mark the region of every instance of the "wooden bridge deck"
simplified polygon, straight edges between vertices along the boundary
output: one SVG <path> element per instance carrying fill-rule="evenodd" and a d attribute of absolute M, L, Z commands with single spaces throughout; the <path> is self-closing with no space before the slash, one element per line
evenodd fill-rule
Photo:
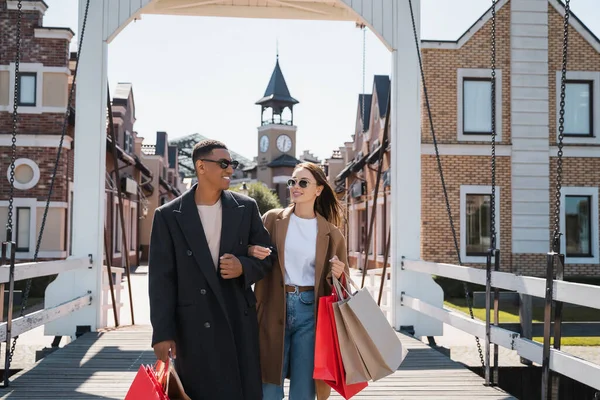
<path fill-rule="evenodd" d="M 10 389 L 0 389 L 1 399 L 123 399 L 141 363 L 150 364 L 154 362 L 154 356 L 150 346 L 150 328 L 146 326 L 137 326 L 99 333 L 88 333 L 64 347 L 51 354 L 27 370 L 22 371 L 12 377 Z M 415 339 L 401 334 L 401 340 L 409 351 L 407 358 L 399 370 L 392 375 L 378 382 L 373 383 L 352 399 L 386 399 L 390 400 L 405 399 L 486 399 L 515 399 L 503 391 L 483 385 L 483 380 L 479 376 Z M 336 392 L 331 398 L 337 400 L 343 399 Z"/>

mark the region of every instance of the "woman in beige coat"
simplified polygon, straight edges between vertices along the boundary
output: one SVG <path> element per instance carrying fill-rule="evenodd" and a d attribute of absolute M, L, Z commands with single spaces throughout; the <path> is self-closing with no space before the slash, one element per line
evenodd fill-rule
<path fill-rule="evenodd" d="M 283 209 L 270 210 L 263 217 L 264 225 L 269 232 L 277 252 L 272 270 L 268 275 L 256 284 L 257 312 L 259 327 L 259 338 L 264 400 L 280 400 L 284 398 L 283 381 L 286 377 L 290 379 L 289 400 L 311 400 L 317 395 L 318 400 L 328 399 L 331 390 L 325 382 L 313 380 L 316 321 L 319 298 L 332 293 L 332 275 L 338 278 L 348 269 L 345 239 L 338 227 L 341 217 L 341 207 L 321 168 L 311 163 L 302 163 L 296 167 L 288 184 L 293 205 Z M 269 249 L 258 246 L 250 246 L 249 255 L 262 259 L 269 254 Z"/>

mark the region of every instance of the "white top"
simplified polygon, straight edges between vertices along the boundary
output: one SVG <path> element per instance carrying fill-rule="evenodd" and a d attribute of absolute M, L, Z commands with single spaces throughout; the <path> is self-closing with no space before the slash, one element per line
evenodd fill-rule
<path fill-rule="evenodd" d="M 303 219 L 298 217 L 292 213 L 290 220 L 285 242 L 284 258 L 285 266 L 285 285 L 310 286 L 315 286 L 315 265 L 317 230 L 317 219 Z"/>
<path fill-rule="evenodd" d="M 222 209 L 221 200 L 219 199 L 215 204 L 210 206 L 204 205 L 197 205 L 200 218 L 208 244 L 208 246 L 216 269 L 219 264 L 219 257 L 222 222 Z"/>

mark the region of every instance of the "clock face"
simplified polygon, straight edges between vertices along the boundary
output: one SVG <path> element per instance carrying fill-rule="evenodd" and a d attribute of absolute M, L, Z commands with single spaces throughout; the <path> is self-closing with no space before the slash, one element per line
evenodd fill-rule
<path fill-rule="evenodd" d="M 269 140 L 268 136 L 264 135 L 260 138 L 260 151 L 264 153 L 267 152 L 267 151 L 269 147 Z"/>
<path fill-rule="evenodd" d="M 287 152 L 291 149 L 292 145 L 292 142 L 289 136 L 288 136 L 284 134 L 278 137 L 277 140 L 276 145 L 277 143 L 277 148 L 282 152 Z"/>

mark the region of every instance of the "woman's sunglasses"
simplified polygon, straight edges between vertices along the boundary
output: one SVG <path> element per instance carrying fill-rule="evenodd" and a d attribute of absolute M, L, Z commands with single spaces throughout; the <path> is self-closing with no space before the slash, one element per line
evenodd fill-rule
<path fill-rule="evenodd" d="M 311 182 L 309 180 L 305 179 L 301 179 L 298 181 L 295 179 L 289 179 L 287 182 L 287 186 L 290 188 L 295 186 L 297 184 L 299 187 L 304 189 L 308 187 Z"/>
<path fill-rule="evenodd" d="M 235 170 L 239 167 L 239 162 L 235 160 L 231 161 L 226 159 L 215 160 L 207 159 L 200 159 L 201 161 L 214 163 L 219 164 L 220 168 L 222 169 L 226 169 L 231 165 L 232 169 Z"/>

